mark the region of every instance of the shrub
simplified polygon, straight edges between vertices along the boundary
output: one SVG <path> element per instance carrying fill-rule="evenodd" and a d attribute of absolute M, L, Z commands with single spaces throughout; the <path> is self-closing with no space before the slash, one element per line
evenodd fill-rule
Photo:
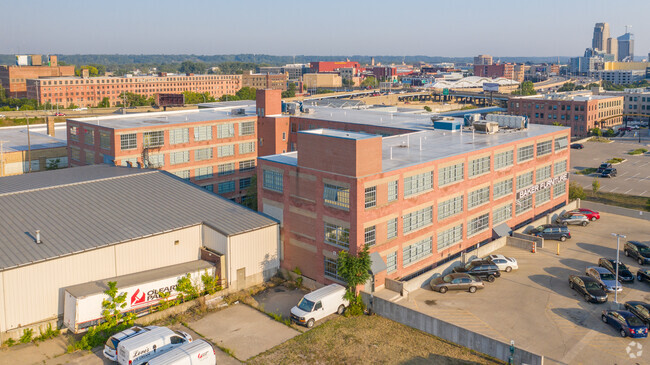
<path fill-rule="evenodd" d="M 16 341 L 12 338 L 7 339 L 4 343 L 7 347 L 11 347 L 11 346 L 15 345 Z"/>
<path fill-rule="evenodd" d="M 296 266 L 292 271 L 296 274 L 298 275 L 295 281 L 296 281 L 297 288 L 302 286 L 303 279 L 301 270 Z"/>
<path fill-rule="evenodd" d="M 431 112 L 432 111 L 431 107 L 427 106 L 424 106 L 424 110 L 428 112 Z"/>
<path fill-rule="evenodd" d="M 627 153 L 630 155 L 638 155 L 646 153 L 648 150 L 644 148 L 640 148 Z"/>
<path fill-rule="evenodd" d="M 179 297 L 182 302 L 183 302 L 197 298 L 199 295 L 199 289 L 192 283 L 190 274 L 189 273 L 185 276 L 178 280 L 176 290 L 180 292 Z"/>
<path fill-rule="evenodd" d="M 578 184 L 575 182 L 570 182 L 569 187 L 569 199 L 572 200 L 579 199 L 583 199 L 586 197 L 586 193 L 584 191 L 583 187 Z"/>
<path fill-rule="evenodd" d="M 23 335 L 19 338 L 20 343 L 28 343 L 32 341 L 33 337 L 33 329 L 26 329 L 23 331 Z"/>
<path fill-rule="evenodd" d="M 201 278 L 203 285 L 203 289 L 205 294 L 213 294 L 218 291 L 222 290 L 222 288 L 219 284 L 218 286 L 219 278 L 217 275 L 213 276 L 209 274 L 207 270 L 206 270 L 204 274 L 201 277 Z"/>
<path fill-rule="evenodd" d="M 47 328 L 45 332 L 39 329 L 40 335 L 34 339 L 36 340 L 34 341 L 43 341 L 56 337 L 60 334 L 60 330 L 58 328 L 53 330 L 51 324 L 48 324 Z"/>

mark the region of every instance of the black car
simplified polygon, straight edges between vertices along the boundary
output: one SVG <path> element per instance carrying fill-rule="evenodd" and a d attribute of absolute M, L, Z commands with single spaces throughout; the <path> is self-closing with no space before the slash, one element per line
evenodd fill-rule
<path fill-rule="evenodd" d="M 637 261 L 641 265 L 648 263 L 650 263 L 650 248 L 647 244 L 637 241 L 627 241 L 624 246 L 624 253 L 626 257 L 631 257 Z"/>
<path fill-rule="evenodd" d="M 620 262 L 618 264 L 618 277 L 619 281 L 624 282 L 634 282 L 634 276 L 626 266 L 626 265 Z M 612 274 L 616 275 L 616 260 L 612 259 L 600 258 L 598 262 L 598 266 L 605 268 L 611 272 Z"/>
<path fill-rule="evenodd" d="M 639 269 L 637 272 L 637 280 L 640 282 L 645 282 L 643 281 L 650 283 L 650 269 Z"/>
<path fill-rule="evenodd" d="M 573 144 L 571 144 L 571 148 L 574 149 L 583 149 L 584 147 L 584 145 L 583 144 L 575 143 Z"/>
<path fill-rule="evenodd" d="M 598 303 L 602 303 L 606 302 L 608 298 L 607 293 L 603 289 L 601 285 L 594 279 L 588 276 L 569 275 L 569 286 L 584 297 L 586 301 L 591 302 Z"/>
<path fill-rule="evenodd" d="M 626 310 L 632 313 L 640 319 L 647 325 L 650 325 L 650 304 L 638 301 L 629 301 L 624 304 Z"/>
<path fill-rule="evenodd" d="M 493 263 L 489 261 L 485 260 L 476 260 L 468 263 L 464 266 L 458 266 L 453 268 L 453 271 L 457 273 L 466 273 L 479 278 L 487 280 L 489 282 L 494 282 L 496 278 L 500 277 L 500 272 L 498 267 Z"/>
<path fill-rule="evenodd" d="M 569 230 L 566 226 L 554 224 L 545 224 L 532 229 L 529 234 L 547 239 L 553 239 L 563 241 L 563 242 L 572 237 Z"/>
<path fill-rule="evenodd" d="M 597 172 L 598 173 L 602 173 L 604 170 L 612 168 L 612 164 L 610 163 L 603 163 L 598 167 Z"/>
<path fill-rule="evenodd" d="M 618 176 L 617 175 L 617 171 L 616 168 L 608 168 L 604 170 L 601 173 L 600 177 L 605 177 L 609 178 Z"/>

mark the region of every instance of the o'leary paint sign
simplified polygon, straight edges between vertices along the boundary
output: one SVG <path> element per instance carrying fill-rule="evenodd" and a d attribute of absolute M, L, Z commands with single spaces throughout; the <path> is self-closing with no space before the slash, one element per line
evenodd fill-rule
<path fill-rule="evenodd" d="M 517 192 L 516 199 L 519 200 L 527 197 L 532 194 L 560 183 L 563 183 L 567 181 L 569 176 L 568 171 L 562 174 L 551 179 L 545 181 L 531 186 L 523 189 Z"/>

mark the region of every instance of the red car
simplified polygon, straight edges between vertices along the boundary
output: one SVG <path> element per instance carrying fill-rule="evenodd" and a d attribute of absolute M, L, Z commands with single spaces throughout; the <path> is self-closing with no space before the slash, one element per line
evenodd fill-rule
<path fill-rule="evenodd" d="M 584 208 L 580 208 L 572 211 L 571 212 L 579 213 L 584 215 L 591 221 L 595 221 L 601 218 L 599 212 Z"/>
<path fill-rule="evenodd" d="M 65 116 L 65 114 L 63 113 L 58 112 L 54 114 L 56 115 L 54 116 Z"/>

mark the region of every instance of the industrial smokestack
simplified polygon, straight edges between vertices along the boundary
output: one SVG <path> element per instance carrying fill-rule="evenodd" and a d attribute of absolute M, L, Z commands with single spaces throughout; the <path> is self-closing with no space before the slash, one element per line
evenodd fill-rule
<path fill-rule="evenodd" d="M 35 234 L 36 238 L 35 236 L 36 242 L 38 244 L 42 243 L 41 242 L 40 230 L 36 230 Z"/>

